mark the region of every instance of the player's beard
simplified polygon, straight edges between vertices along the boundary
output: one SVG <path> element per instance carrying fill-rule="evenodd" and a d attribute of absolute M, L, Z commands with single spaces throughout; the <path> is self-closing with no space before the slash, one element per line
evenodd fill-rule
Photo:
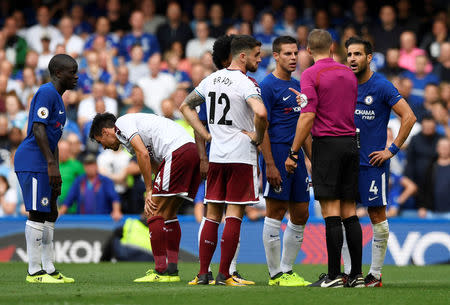
<path fill-rule="evenodd" d="M 247 63 L 246 66 L 246 70 L 250 72 L 256 72 L 258 68 L 258 63 L 257 63 L 254 65 L 250 64 L 252 63 Z"/>
<path fill-rule="evenodd" d="M 358 71 L 354 74 L 358 77 L 365 74 L 367 70 L 368 66 L 367 62 L 366 64 L 365 64 L 362 66 L 361 67 L 359 70 L 360 71 Z"/>

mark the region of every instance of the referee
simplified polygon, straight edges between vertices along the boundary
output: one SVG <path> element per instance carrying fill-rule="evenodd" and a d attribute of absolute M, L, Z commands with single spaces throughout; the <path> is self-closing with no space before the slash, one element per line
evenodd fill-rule
<path fill-rule="evenodd" d="M 329 33 L 324 30 L 315 29 L 308 35 L 307 50 L 313 57 L 315 64 L 303 72 L 301 80 L 301 94 L 294 89 L 290 90 L 297 94 L 297 101 L 302 109 L 297 125 L 295 137 L 288 157 L 285 162 L 286 170 L 292 174 L 296 169 L 299 150 L 311 131 L 313 137 L 312 152 L 312 178 L 315 196 L 320 201 L 322 212 L 326 226 L 326 240 L 328 256 L 328 274 L 321 275 L 318 281 L 309 286 L 316 287 L 344 287 L 344 281 L 340 269 L 341 250 L 343 242 L 342 223 L 344 223 L 352 264 L 351 272 L 346 285 L 352 287 L 365 287 L 361 269 L 362 253 L 362 231 L 356 212 L 355 201 L 357 196 L 358 188 L 359 155 L 354 118 L 357 98 L 357 80 L 353 72 L 347 67 L 334 61 L 331 57 L 331 49 L 332 39 Z"/>

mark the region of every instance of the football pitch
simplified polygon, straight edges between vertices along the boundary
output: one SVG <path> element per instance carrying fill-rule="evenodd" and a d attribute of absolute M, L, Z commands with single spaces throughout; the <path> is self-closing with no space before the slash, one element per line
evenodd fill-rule
<path fill-rule="evenodd" d="M 143 275 L 152 263 L 119 263 L 81 264 L 57 264 L 63 273 L 76 279 L 75 284 L 29 284 L 25 283 L 26 267 L 25 263 L 0 263 L 0 305 L 24 304 L 79 305 L 92 304 L 150 304 L 154 305 L 173 304 L 224 304 L 231 305 L 250 304 L 295 305 L 312 304 L 365 304 L 369 305 L 380 304 L 402 304 L 413 305 L 450 304 L 450 265 L 440 265 L 421 267 L 413 266 L 403 267 L 385 266 L 383 270 L 383 288 L 335 289 L 292 287 L 267 287 L 267 266 L 258 264 L 239 264 L 239 270 L 244 277 L 256 281 L 256 286 L 240 287 L 188 286 L 187 282 L 197 273 L 198 263 L 182 263 L 179 267 L 182 280 L 180 283 L 133 283 L 133 279 Z M 306 280 L 315 281 L 320 273 L 326 271 L 326 266 L 308 265 L 296 265 L 296 269 Z M 217 272 L 218 266 L 213 265 L 213 271 Z M 364 266 L 364 272 L 367 273 L 368 266 Z"/>

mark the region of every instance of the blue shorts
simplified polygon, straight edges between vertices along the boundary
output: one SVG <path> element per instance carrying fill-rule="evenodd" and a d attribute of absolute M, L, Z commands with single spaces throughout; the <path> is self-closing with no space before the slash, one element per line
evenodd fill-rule
<path fill-rule="evenodd" d="M 22 190 L 23 198 L 25 205 L 26 211 L 35 211 L 51 213 L 51 206 L 50 202 L 51 198 L 51 187 L 49 181 L 48 173 L 44 172 L 16 172 L 18 179 L 20 185 Z"/>
<path fill-rule="evenodd" d="M 285 162 L 289 154 L 291 146 L 290 144 L 278 143 L 272 143 L 271 146 L 273 158 L 276 166 L 280 173 L 282 181 L 281 186 L 281 192 L 277 193 L 274 189 L 268 182 L 266 176 L 266 165 L 262 156 L 260 156 L 259 161 L 263 182 L 263 193 L 264 197 L 293 202 L 309 202 L 310 198 L 309 193 L 309 180 L 304 160 L 303 150 L 299 151 L 297 167 L 294 173 L 288 177 L 285 167 Z"/>
<path fill-rule="evenodd" d="M 380 167 L 360 166 L 358 185 L 359 184 L 359 203 L 367 207 L 373 207 L 386 206 L 387 204 L 388 193 L 389 171 L 389 161 L 387 161 Z"/>
<path fill-rule="evenodd" d="M 197 194 L 196 195 L 194 199 L 194 204 L 202 202 L 202 203 L 206 203 L 204 202 L 205 194 L 205 184 L 206 180 L 202 180 L 198 188 Z"/>

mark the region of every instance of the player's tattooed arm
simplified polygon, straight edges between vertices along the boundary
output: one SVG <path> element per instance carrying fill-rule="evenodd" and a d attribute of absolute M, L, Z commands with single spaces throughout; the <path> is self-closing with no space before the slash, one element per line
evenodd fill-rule
<path fill-rule="evenodd" d="M 208 142 L 211 141 L 211 136 L 199 118 L 197 112 L 195 108 L 204 102 L 203 98 L 198 94 L 194 91 L 187 96 L 180 107 L 180 110 L 183 114 L 186 120 L 201 137 Z"/>
<path fill-rule="evenodd" d="M 204 100 L 194 89 L 185 99 L 184 103 L 185 103 L 190 107 L 188 108 L 194 109 L 205 101 Z"/>

